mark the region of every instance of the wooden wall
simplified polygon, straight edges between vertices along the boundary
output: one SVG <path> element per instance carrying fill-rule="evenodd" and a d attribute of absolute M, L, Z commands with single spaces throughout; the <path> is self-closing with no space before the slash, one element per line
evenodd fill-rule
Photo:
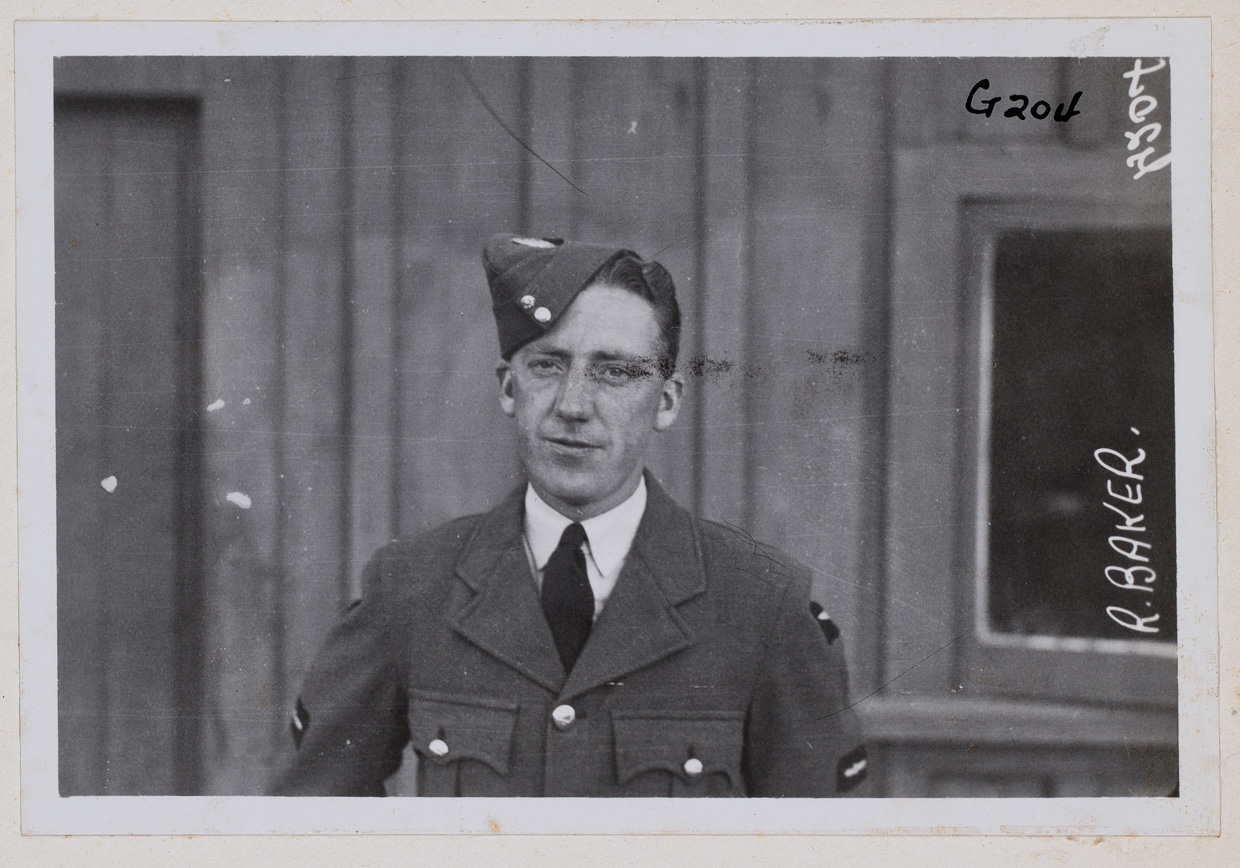
<path fill-rule="evenodd" d="M 479 252 L 489 233 L 505 230 L 616 242 L 661 260 L 675 276 L 688 326 L 681 361 L 690 378 L 687 411 L 659 445 L 653 469 L 678 499 L 707 516 L 736 522 L 814 567 L 821 599 L 844 630 L 858 698 L 871 694 L 942 638 L 934 631 L 890 637 L 899 612 L 938 611 L 956 597 L 921 601 L 889 583 L 903 551 L 890 536 L 890 427 L 893 343 L 903 346 L 891 288 L 898 207 L 915 213 L 926 201 L 900 199 L 898 163 L 905 155 L 974 136 L 935 118 L 956 117 L 929 83 L 948 73 L 933 65 L 881 60 L 583 58 L 216 58 L 67 58 L 56 62 L 56 91 L 79 98 L 184 99 L 195 105 L 198 197 L 182 218 L 194 229 L 202 314 L 192 424 L 200 439 L 200 678 L 178 712 L 198 750 L 148 764 L 81 731 L 79 755 L 105 754 L 143 766 L 147 778 L 107 790 L 257 793 L 289 747 L 286 717 L 312 655 L 355 591 L 361 566 L 377 545 L 488 506 L 519 480 L 507 420 L 498 409 L 493 372 L 497 351 Z M 915 712 L 876 701 L 878 729 L 898 763 L 909 743 L 937 737 L 907 725 Z M 60 625 L 104 646 L 128 643 L 125 618 L 102 629 L 82 604 Z M 899 686 L 946 696 L 948 676 L 933 667 L 909 670 Z M 977 141 L 1030 144 L 1024 131 L 989 125 Z M 915 795 L 931 786 L 892 772 L 885 792 Z M 1049 88 L 1066 86 L 1062 63 L 1030 67 Z M 105 562 L 82 593 L 99 594 L 122 567 Z M 1091 145 L 1059 139 L 1031 143 L 1069 158 Z M 135 685 L 142 669 L 119 664 L 100 676 Z M 129 650 L 158 668 L 162 648 L 148 641 Z M 102 778 L 82 772 L 70 790 L 101 792 Z M 556 170 L 535 159 L 499 126 L 496 116 Z M 956 83 L 974 72 L 959 63 L 948 71 Z M 109 697 L 94 713 L 122 717 Z M 978 725 L 995 729 L 1006 718 L 991 716 Z"/>

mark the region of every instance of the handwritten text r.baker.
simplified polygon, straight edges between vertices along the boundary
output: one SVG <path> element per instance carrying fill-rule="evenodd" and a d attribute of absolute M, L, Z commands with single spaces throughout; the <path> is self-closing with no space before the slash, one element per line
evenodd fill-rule
<path fill-rule="evenodd" d="M 1129 459 L 1121 452 L 1108 448 L 1100 448 L 1093 453 L 1097 463 L 1123 482 L 1116 489 L 1116 479 L 1107 479 L 1106 493 L 1121 504 L 1104 501 L 1102 505 L 1120 517 L 1120 522 L 1113 526 L 1123 534 L 1108 536 L 1108 543 L 1112 550 L 1132 563 L 1128 565 L 1110 565 L 1105 568 L 1104 575 L 1110 584 L 1125 591 L 1154 592 L 1153 584 L 1157 577 L 1155 571 L 1148 566 L 1153 545 L 1131 535 L 1147 533 L 1144 514 L 1130 515 L 1131 507 L 1140 505 L 1143 501 L 1142 483 L 1144 476 L 1134 471 L 1135 466 L 1145 461 L 1147 453 L 1138 447 L 1136 457 Z M 1143 616 L 1126 607 L 1113 605 L 1106 608 L 1107 616 L 1122 626 L 1139 633 L 1159 633 L 1159 627 L 1149 626 L 1158 621 L 1161 616 L 1156 612 Z M 1147 599 L 1142 601 L 1147 609 L 1152 609 L 1153 603 Z"/>

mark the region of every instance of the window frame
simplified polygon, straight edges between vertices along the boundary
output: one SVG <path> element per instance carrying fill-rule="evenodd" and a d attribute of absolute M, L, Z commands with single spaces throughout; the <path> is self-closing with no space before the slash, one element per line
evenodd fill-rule
<path fill-rule="evenodd" d="M 1011 697 L 1072 704 L 1162 708 L 1174 716 L 1177 698 L 1176 645 L 1170 643 L 998 634 L 985 621 L 987 483 L 989 379 L 992 330 L 994 245 L 1003 232 L 1014 228 L 1057 231 L 1170 227 L 1169 174 L 1146 184 L 1134 183 L 1109 149 L 1086 154 L 1064 146 L 1015 147 L 1003 152 L 951 145 L 897 152 L 893 238 L 886 522 L 884 532 L 883 682 L 891 695 L 950 695 L 987 701 Z M 1098 177 L 1115 176 L 1114 184 L 1099 185 Z"/>

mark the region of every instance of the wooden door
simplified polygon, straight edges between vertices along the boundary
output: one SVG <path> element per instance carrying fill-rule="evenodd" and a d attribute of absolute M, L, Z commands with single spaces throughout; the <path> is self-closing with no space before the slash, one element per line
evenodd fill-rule
<path fill-rule="evenodd" d="M 197 136 L 196 108 L 192 102 L 159 100 L 60 99 L 55 108 L 56 379 L 60 789 L 62 794 L 170 794 L 196 791 L 199 769 L 197 719 L 200 573 L 198 430 L 200 364 L 197 307 L 200 301 L 195 195 Z"/>

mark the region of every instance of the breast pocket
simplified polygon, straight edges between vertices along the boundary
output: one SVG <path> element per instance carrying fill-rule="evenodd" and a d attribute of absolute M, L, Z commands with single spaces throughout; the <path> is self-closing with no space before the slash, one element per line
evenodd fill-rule
<path fill-rule="evenodd" d="M 418 794 L 424 796 L 499 796 L 508 794 L 511 747 L 519 707 L 513 703 L 481 697 L 416 690 L 409 695 L 409 726 L 412 746 L 418 755 Z"/>
<path fill-rule="evenodd" d="M 612 720 L 618 781 L 625 795 L 655 797 L 678 796 L 743 796 L 745 792 L 740 769 L 744 727 L 743 713 L 727 711 L 704 711 L 686 712 L 625 710 L 612 712 Z"/>

